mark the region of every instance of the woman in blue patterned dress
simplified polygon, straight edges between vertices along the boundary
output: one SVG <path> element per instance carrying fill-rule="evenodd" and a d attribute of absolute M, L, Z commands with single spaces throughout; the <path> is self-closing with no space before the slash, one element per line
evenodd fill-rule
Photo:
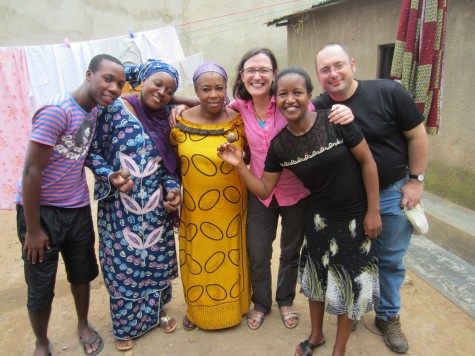
<path fill-rule="evenodd" d="M 178 163 L 169 142 L 168 105 L 178 86 L 178 72 L 168 64 L 154 59 L 138 67 L 126 67 L 128 81 L 135 79 L 142 85 L 140 94 L 117 99 L 112 105 L 102 110 L 98 118 L 96 132 L 86 164 L 94 173 L 96 179 L 94 195 L 98 202 L 98 213 L 99 253 L 105 284 L 110 296 L 110 307 L 116 348 L 122 351 L 131 349 L 134 343 L 133 339 L 142 335 L 157 325 L 165 332 L 172 332 L 176 327 L 176 320 L 167 316 L 163 308 L 172 298 L 172 281 L 178 273 L 174 234 L 174 224 L 178 223 L 177 209 L 181 201 L 179 180 L 177 176 Z"/>

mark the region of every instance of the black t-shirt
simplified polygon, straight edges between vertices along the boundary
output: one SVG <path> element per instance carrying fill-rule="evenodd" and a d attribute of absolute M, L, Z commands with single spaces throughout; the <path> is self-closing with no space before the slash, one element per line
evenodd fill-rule
<path fill-rule="evenodd" d="M 366 212 L 366 195 L 363 183 L 360 166 L 351 152 L 350 149 L 356 146 L 363 140 L 363 136 L 358 126 L 354 123 L 344 126 L 331 124 L 328 120 L 328 110 L 318 111 L 315 123 L 308 132 L 300 136 L 295 136 L 285 127 L 272 141 L 266 158 L 264 170 L 268 172 L 280 172 L 284 168 L 290 169 L 312 193 L 312 197 L 310 206 L 312 213 L 318 212 L 324 216 L 337 220 L 343 220 L 363 216 Z"/>
<path fill-rule="evenodd" d="M 358 81 L 358 86 L 353 96 L 346 100 L 339 102 L 333 101 L 326 92 L 311 100 L 316 109 L 328 109 L 336 103 L 348 106 L 352 111 L 355 117 L 355 121 L 361 129 L 373 154 L 378 170 L 380 187 L 384 188 L 400 179 L 407 169 L 408 163 L 408 144 L 404 132 L 412 129 L 424 121 L 424 117 L 417 107 L 409 93 L 397 82 L 385 79 L 376 80 Z"/>

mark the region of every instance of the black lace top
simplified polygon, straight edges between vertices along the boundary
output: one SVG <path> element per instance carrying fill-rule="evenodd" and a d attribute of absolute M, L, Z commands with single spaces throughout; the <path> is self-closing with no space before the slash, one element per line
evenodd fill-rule
<path fill-rule="evenodd" d="M 265 171 L 270 172 L 280 172 L 283 168 L 287 168 L 294 172 L 304 184 L 312 193 L 311 209 L 329 218 L 338 219 L 344 219 L 362 216 L 366 213 L 366 195 L 361 174 L 361 169 L 350 149 L 360 144 L 364 138 L 358 126 L 353 123 L 345 126 L 335 125 L 328 121 L 328 110 L 317 111 L 317 117 L 313 126 L 308 132 L 300 136 L 295 136 L 287 129 L 282 130 L 272 141 L 266 160 Z"/>

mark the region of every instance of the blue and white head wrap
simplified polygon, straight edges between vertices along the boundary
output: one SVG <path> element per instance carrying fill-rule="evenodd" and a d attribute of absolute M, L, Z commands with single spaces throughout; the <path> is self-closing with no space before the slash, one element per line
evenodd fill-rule
<path fill-rule="evenodd" d="M 175 79 L 177 89 L 179 85 L 179 74 L 177 70 L 172 66 L 162 61 L 153 59 L 149 59 L 146 63 L 144 63 L 139 66 L 125 66 L 126 80 L 130 83 L 133 88 L 135 88 L 143 82 L 147 78 L 151 75 L 157 72 L 165 72 L 171 75 Z"/>

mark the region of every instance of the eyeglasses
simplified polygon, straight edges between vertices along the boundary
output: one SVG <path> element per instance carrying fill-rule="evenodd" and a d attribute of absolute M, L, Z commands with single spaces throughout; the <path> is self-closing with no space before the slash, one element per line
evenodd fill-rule
<path fill-rule="evenodd" d="M 347 64 L 350 64 L 347 62 L 341 62 L 337 63 L 331 67 L 326 67 L 322 68 L 317 72 L 322 75 L 327 75 L 331 73 L 333 71 L 338 71 L 336 72 L 343 70 Z"/>
<path fill-rule="evenodd" d="M 258 72 L 260 76 L 269 76 L 275 71 L 271 68 L 261 68 L 257 69 L 253 68 L 246 68 L 239 71 L 242 73 L 246 76 L 252 77 L 253 76 Z"/>

